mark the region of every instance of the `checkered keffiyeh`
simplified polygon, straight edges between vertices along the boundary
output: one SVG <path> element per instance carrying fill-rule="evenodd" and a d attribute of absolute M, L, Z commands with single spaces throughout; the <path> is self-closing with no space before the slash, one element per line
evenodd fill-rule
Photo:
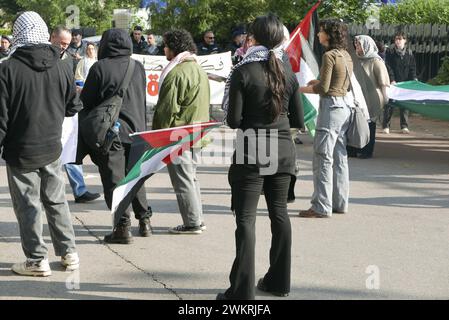
<path fill-rule="evenodd" d="M 20 15 L 15 22 L 13 28 L 13 35 L 12 50 L 16 49 L 23 46 L 37 44 L 49 44 L 49 34 L 47 25 L 38 13 L 32 11 L 28 11 Z"/>
<path fill-rule="evenodd" d="M 272 51 L 278 59 L 282 60 L 283 50 L 281 45 L 273 49 L 269 50 L 266 47 L 258 45 L 260 46 L 255 46 L 249 47 L 242 61 L 240 62 L 232 68 L 230 73 L 227 78 L 225 85 L 224 94 L 222 105 L 222 108 L 225 112 L 225 117 L 223 122 L 225 123 L 229 105 L 229 93 L 232 75 L 234 71 L 243 65 L 254 62 L 266 61 L 269 60 L 269 52 Z"/>

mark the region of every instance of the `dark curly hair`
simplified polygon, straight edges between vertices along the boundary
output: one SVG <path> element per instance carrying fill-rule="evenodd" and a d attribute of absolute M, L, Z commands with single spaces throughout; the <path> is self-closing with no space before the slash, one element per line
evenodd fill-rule
<path fill-rule="evenodd" d="M 191 35 L 187 30 L 183 29 L 176 29 L 165 32 L 163 36 L 164 45 L 173 51 L 175 55 L 177 55 L 185 51 L 188 51 L 192 53 L 197 53 L 197 48 L 193 39 Z"/>
<path fill-rule="evenodd" d="M 328 50 L 335 49 L 347 49 L 348 39 L 348 26 L 342 20 L 338 19 L 324 19 L 319 22 L 319 25 L 322 29 L 329 37 L 329 45 Z"/>

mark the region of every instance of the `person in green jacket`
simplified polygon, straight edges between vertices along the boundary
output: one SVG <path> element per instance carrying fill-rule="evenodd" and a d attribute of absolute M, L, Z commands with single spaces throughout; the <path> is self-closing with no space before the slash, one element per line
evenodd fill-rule
<path fill-rule="evenodd" d="M 176 127 L 209 121 L 210 89 L 207 75 L 196 61 L 196 46 L 190 33 L 183 29 L 166 32 L 163 36 L 165 56 L 170 62 L 163 71 L 159 80 L 159 96 L 153 119 L 152 129 L 159 129 Z M 172 163 L 167 166 L 171 181 L 176 194 L 180 212 L 183 220 L 183 224 L 170 229 L 171 234 L 201 234 L 206 228 L 203 219 L 200 188 L 196 175 L 196 171 L 199 149 L 194 148 L 185 152 L 177 159 L 176 164 Z"/>

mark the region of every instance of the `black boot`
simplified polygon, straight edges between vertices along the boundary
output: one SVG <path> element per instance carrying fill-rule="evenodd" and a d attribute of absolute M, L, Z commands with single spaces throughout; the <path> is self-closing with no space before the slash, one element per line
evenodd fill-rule
<path fill-rule="evenodd" d="M 130 226 L 118 225 L 111 234 L 106 235 L 104 238 L 104 242 L 108 243 L 121 244 L 129 244 L 133 242 L 133 240 Z"/>
<path fill-rule="evenodd" d="M 139 235 L 143 237 L 149 237 L 152 233 L 151 223 L 149 218 L 144 218 L 139 220 Z"/>

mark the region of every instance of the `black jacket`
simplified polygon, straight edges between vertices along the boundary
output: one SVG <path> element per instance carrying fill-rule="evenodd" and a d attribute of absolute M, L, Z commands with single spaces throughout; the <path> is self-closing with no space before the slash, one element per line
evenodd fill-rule
<path fill-rule="evenodd" d="M 208 45 L 204 43 L 200 43 L 197 47 L 197 54 L 200 55 L 208 55 L 213 54 L 220 53 L 220 48 L 215 44 L 212 45 Z"/>
<path fill-rule="evenodd" d="M 406 53 L 402 56 L 395 51 L 394 48 L 389 48 L 386 52 L 386 56 L 385 61 L 390 78 L 390 81 L 394 81 L 399 82 L 413 80 L 417 79 L 416 70 L 416 64 L 415 59 L 412 53 L 409 49 L 406 49 Z"/>
<path fill-rule="evenodd" d="M 229 107 L 227 117 L 227 122 L 231 128 L 239 128 L 243 131 L 250 129 L 255 129 L 257 133 L 259 129 L 272 130 L 277 130 L 278 134 L 278 155 L 269 155 L 278 161 L 277 170 L 278 173 L 289 173 L 294 175 L 295 171 L 295 147 L 292 141 L 290 130 L 291 127 L 300 128 L 304 128 L 304 115 L 301 97 L 298 89 L 299 85 L 295 75 L 292 71 L 288 62 L 284 62 L 284 69 L 286 82 L 283 103 L 283 110 L 276 120 L 272 121 L 269 114 L 266 110 L 270 106 L 271 102 L 270 92 L 266 84 L 266 75 L 268 62 L 253 62 L 244 65 L 234 70 L 231 79 L 231 84 L 229 94 Z M 240 170 L 252 170 L 256 173 L 258 173 L 259 164 L 252 164 L 246 160 L 250 157 L 245 146 L 244 165 L 234 165 L 233 171 L 236 176 L 243 174 Z M 234 164 L 236 155 L 234 153 Z M 239 131 L 237 135 L 242 134 Z"/>
<path fill-rule="evenodd" d="M 54 46 L 42 44 L 18 48 L 9 59 L 0 64 L 0 145 L 3 145 L 3 157 L 10 166 L 28 169 L 34 169 L 42 167 L 57 160 L 62 150 L 61 142 L 62 124 L 65 116 L 72 116 L 83 107 L 76 98 L 76 90 L 73 72 L 69 65 L 60 60 L 60 49 Z"/>
<path fill-rule="evenodd" d="M 84 105 L 84 110 L 81 112 L 87 112 L 91 109 L 96 107 L 102 102 L 116 94 L 125 76 L 126 70 L 129 63 L 132 52 L 132 44 L 131 39 L 125 31 L 120 29 L 109 29 L 103 35 L 99 46 L 98 55 L 98 61 L 91 68 L 81 93 L 81 99 Z M 133 75 L 124 98 L 119 117 L 121 125 L 120 130 L 120 137 L 123 143 L 130 143 L 132 142 L 128 135 L 135 132 L 146 130 L 146 80 L 145 71 L 143 65 L 136 61 Z"/>
<path fill-rule="evenodd" d="M 131 37 L 133 48 L 132 54 L 137 54 L 144 55 L 148 54 L 148 43 L 146 42 L 144 37 L 141 37 L 141 41 L 140 42 L 136 42 L 132 35 L 131 33 Z"/>

